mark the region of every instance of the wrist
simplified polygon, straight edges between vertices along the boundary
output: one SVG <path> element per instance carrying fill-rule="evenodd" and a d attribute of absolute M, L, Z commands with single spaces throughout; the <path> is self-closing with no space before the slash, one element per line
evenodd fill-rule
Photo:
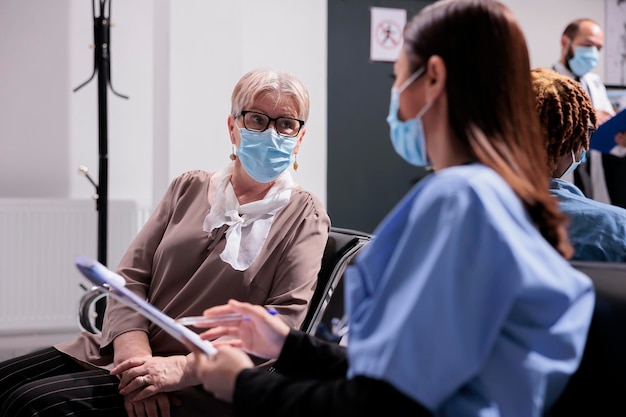
<path fill-rule="evenodd" d="M 152 351 L 147 336 L 144 332 L 135 331 L 121 334 L 113 340 L 114 362 L 114 366 L 132 357 L 152 357 Z"/>
<path fill-rule="evenodd" d="M 202 385 L 202 379 L 198 378 L 195 371 L 197 366 L 195 359 L 195 354 L 191 353 L 183 357 L 182 370 L 184 385 L 189 386 Z"/>

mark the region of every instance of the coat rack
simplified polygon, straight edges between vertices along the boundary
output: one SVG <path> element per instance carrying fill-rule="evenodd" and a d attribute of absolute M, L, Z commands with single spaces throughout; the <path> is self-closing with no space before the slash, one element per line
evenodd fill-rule
<path fill-rule="evenodd" d="M 98 261 L 104 265 L 107 265 L 107 227 L 108 205 L 108 132 L 107 97 L 107 86 L 115 95 L 128 100 L 128 96 L 117 93 L 112 87 L 110 75 L 110 30 L 111 0 L 92 0 L 92 7 L 94 38 L 94 60 L 93 73 L 89 79 L 74 89 L 74 93 L 89 83 L 97 73 L 98 95 L 99 157 L 98 184 L 89 176 L 87 167 L 81 166 L 79 172 L 86 176 L 95 188 L 96 209 L 98 213 Z M 96 16 L 96 1 L 99 1 L 99 16 Z"/>

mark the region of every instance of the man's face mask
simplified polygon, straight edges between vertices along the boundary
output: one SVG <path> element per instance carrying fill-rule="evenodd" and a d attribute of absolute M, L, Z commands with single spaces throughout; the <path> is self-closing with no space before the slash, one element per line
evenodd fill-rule
<path fill-rule="evenodd" d="M 567 61 L 572 72 L 576 75 L 581 77 L 595 68 L 599 61 L 599 51 L 597 47 L 593 46 L 576 46 L 574 47 L 570 46 L 570 50 L 568 53 L 569 58 Z"/>

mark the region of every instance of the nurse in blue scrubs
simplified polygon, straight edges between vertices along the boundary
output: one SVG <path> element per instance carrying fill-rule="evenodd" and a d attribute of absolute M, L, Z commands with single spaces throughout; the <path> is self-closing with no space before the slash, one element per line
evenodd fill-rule
<path fill-rule="evenodd" d="M 527 45 L 514 15 L 501 3 L 489 0 L 443 0 L 426 7 L 408 23 L 404 33 L 404 47 L 397 61 L 388 117 L 392 146 L 409 164 L 432 167 L 434 172 L 416 184 L 375 230 L 373 239 L 345 272 L 345 298 L 349 327 L 347 349 L 325 343 L 290 328 L 260 307 L 234 301 L 205 311 L 207 317 L 232 311 L 246 315 L 248 320 L 208 330 L 203 337 L 235 336 L 234 341 L 218 343 L 219 352 L 212 358 L 197 354 L 197 374 L 206 389 L 232 404 L 235 416 L 337 416 L 372 415 L 399 408 L 407 415 L 539 417 L 554 401 L 580 363 L 594 305 L 594 294 L 590 280 L 567 263 L 573 252 L 566 231 L 566 220 L 549 192 L 542 140 L 531 83 Z M 245 352 L 276 359 L 274 374 L 255 369 Z"/>

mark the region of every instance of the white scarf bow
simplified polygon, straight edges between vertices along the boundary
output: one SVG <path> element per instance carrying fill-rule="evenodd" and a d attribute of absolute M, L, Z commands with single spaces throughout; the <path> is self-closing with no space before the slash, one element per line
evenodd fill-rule
<path fill-rule="evenodd" d="M 229 264 L 236 270 L 245 271 L 258 256 L 265 241 L 276 213 L 289 202 L 293 185 L 291 174 L 287 171 L 281 175 L 262 200 L 240 205 L 235 194 L 230 180 L 232 175 L 232 165 L 219 173 L 220 181 L 217 187 L 210 212 L 205 218 L 203 225 L 203 230 L 209 233 L 225 224 L 229 226 L 226 235 L 226 246 L 220 257 L 223 261 Z"/>

